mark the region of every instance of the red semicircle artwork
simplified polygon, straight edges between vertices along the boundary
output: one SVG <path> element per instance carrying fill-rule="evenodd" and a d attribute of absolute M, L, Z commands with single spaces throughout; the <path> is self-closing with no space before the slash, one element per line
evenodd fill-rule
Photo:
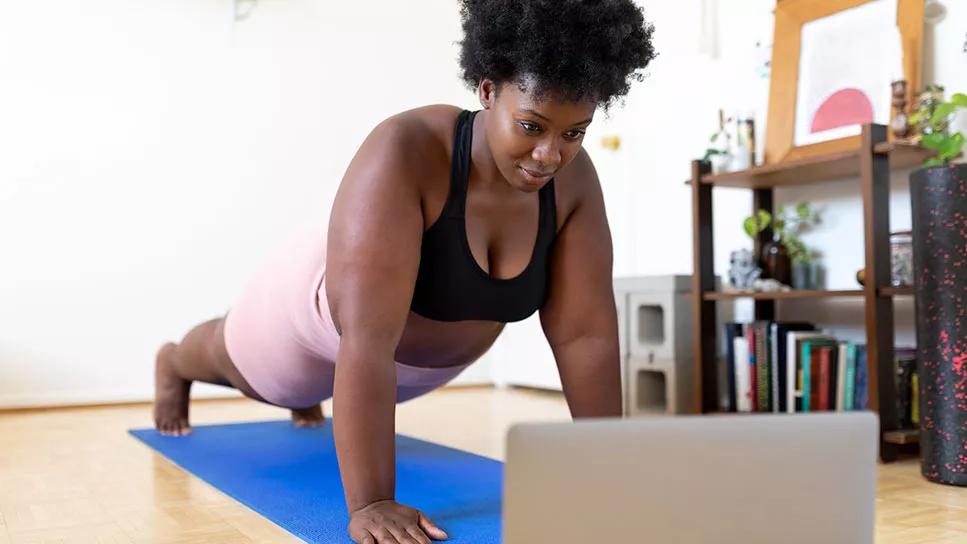
<path fill-rule="evenodd" d="M 873 122 L 873 110 L 871 102 L 864 92 L 855 88 L 845 88 L 834 93 L 828 98 L 823 103 L 816 111 L 811 126 L 811 132 L 814 133 L 841 127 Z"/>

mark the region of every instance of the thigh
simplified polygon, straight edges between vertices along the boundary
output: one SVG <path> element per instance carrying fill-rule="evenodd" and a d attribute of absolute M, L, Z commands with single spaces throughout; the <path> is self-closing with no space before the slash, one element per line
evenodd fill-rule
<path fill-rule="evenodd" d="M 224 378 L 228 381 L 230 385 L 238 390 L 248 397 L 262 402 L 271 403 L 264 398 L 252 387 L 239 370 L 229 354 L 226 346 L 225 333 L 225 326 L 226 318 L 217 321 L 215 328 L 215 337 L 216 339 L 214 349 L 216 365 Z"/>

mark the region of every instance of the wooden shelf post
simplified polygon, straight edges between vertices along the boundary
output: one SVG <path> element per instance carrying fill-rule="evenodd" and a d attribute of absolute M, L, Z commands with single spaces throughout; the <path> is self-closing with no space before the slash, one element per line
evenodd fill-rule
<path fill-rule="evenodd" d="M 718 406 L 718 394 L 716 364 L 716 301 L 705 300 L 704 294 L 715 290 L 715 284 L 712 219 L 713 215 L 712 196 L 712 185 L 700 183 L 702 176 L 711 172 L 709 163 L 697 160 L 692 162 L 693 264 L 694 268 L 692 282 L 693 310 L 694 352 L 697 382 L 695 409 L 700 413 L 715 411 Z"/>
<path fill-rule="evenodd" d="M 896 390 L 894 378 L 894 320 L 892 299 L 878 296 L 878 287 L 890 285 L 891 273 L 889 205 L 890 173 L 889 156 L 875 153 L 875 146 L 887 140 L 886 126 L 880 125 L 864 125 L 862 130 L 860 160 L 860 175 L 863 209 L 865 264 L 865 282 L 864 289 L 870 409 L 879 413 L 880 431 L 880 458 L 886 462 L 896 460 L 898 453 L 896 445 L 886 442 L 883 438 L 885 432 L 897 430 L 898 422 L 896 411 Z"/>

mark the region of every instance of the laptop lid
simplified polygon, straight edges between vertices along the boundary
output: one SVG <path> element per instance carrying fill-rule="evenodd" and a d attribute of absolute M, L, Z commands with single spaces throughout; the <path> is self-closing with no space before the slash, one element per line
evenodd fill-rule
<path fill-rule="evenodd" d="M 503 509 L 504 544 L 616 542 L 699 543 L 873 543 L 878 419 L 872 412 L 833 413 L 656 417 L 652 418 L 581 420 L 571 423 L 519 424 L 508 432 Z"/>

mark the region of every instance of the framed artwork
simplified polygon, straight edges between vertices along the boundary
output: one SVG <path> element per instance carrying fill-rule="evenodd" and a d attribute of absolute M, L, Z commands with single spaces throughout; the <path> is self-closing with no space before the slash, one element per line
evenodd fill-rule
<path fill-rule="evenodd" d="M 778 0 L 775 11 L 775 28 L 764 162 L 771 164 L 822 154 L 851 151 L 859 148 L 861 126 L 867 122 L 889 125 L 892 113 L 891 82 L 905 78 L 912 93 L 920 90 L 924 0 Z"/>

